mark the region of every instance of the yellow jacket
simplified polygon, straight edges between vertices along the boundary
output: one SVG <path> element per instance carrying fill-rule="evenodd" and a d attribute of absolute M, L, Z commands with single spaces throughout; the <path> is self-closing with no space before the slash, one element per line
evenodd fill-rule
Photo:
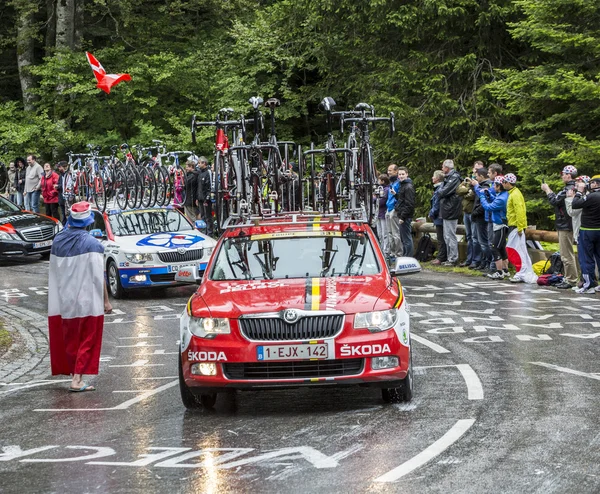
<path fill-rule="evenodd" d="M 527 226 L 526 207 L 523 195 L 515 186 L 507 192 L 509 195 L 507 205 L 507 218 L 508 226 L 516 226 L 519 232 L 523 231 Z"/>

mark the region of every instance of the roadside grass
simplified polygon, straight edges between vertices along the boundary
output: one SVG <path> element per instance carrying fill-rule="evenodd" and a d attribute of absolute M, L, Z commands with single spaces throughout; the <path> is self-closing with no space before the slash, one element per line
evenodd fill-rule
<path fill-rule="evenodd" d="M 11 345 L 13 340 L 11 335 L 9 331 L 5 329 L 3 320 L 0 319 L 0 355 L 2 355 L 9 349 Z"/>

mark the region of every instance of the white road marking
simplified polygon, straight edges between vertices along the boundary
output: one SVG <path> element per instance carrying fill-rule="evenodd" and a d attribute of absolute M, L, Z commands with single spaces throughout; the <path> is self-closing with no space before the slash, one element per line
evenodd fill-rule
<path fill-rule="evenodd" d="M 464 379 L 467 386 L 469 400 L 483 400 L 483 389 L 482 384 L 477 374 L 469 364 L 457 364 L 456 366 L 462 375 Z"/>
<path fill-rule="evenodd" d="M 142 392 L 140 395 L 124 402 L 114 407 L 106 408 L 88 408 L 58 409 L 34 409 L 34 411 L 39 412 L 51 411 L 52 412 L 66 412 L 79 411 L 90 412 L 101 411 L 124 410 L 139 402 L 144 400 L 149 397 L 166 390 L 179 384 L 178 379 L 164 385 L 149 391 Z"/>
<path fill-rule="evenodd" d="M 109 367 L 116 368 L 137 367 L 145 367 L 164 366 L 164 364 L 148 364 L 149 360 L 144 359 L 140 359 L 130 364 L 125 364 L 109 365 Z"/>
<path fill-rule="evenodd" d="M 163 346 L 160 344 L 148 344 L 148 342 L 142 341 L 144 342 L 140 342 L 134 345 L 130 345 L 116 346 L 116 348 L 125 348 L 144 347 L 152 347 Z"/>
<path fill-rule="evenodd" d="M 420 343 L 428 347 L 438 353 L 450 353 L 450 351 L 441 346 L 434 343 L 426 339 L 416 335 L 412 332 L 411 337 L 411 338 Z"/>
<path fill-rule="evenodd" d="M 542 362 L 530 362 L 531 364 L 555 370 L 561 372 L 566 373 L 597 380 L 600 380 L 600 376 L 596 374 L 592 373 L 587 373 L 568 368 L 558 366 Z"/>
<path fill-rule="evenodd" d="M 161 335 L 150 335 L 147 333 L 141 333 L 136 336 L 128 337 L 121 337 L 118 339 L 123 340 L 130 339 L 149 338 L 163 338 L 163 336 Z"/>
<path fill-rule="evenodd" d="M 465 434 L 475 422 L 475 419 L 464 419 L 459 421 L 443 436 L 420 453 L 404 463 L 381 476 L 375 479 L 376 482 L 394 482 L 418 468 L 422 466 L 429 461 L 442 453 Z"/>
<path fill-rule="evenodd" d="M 64 379 L 60 380 L 52 380 L 36 382 L 37 383 L 26 384 L 20 387 L 14 388 L 8 389 L 10 390 L 0 392 L 0 395 L 5 394 L 6 394 L 30 388 L 37 387 L 54 383 L 71 382 L 71 379 Z"/>
<path fill-rule="evenodd" d="M 165 376 L 161 377 L 135 377 L 132 379 L 137 380 L 159 380 L 174 379 L 178 379 L 178 376 Z"/>
<path fill-rule="evenodd" d="M 151 391 L 152 390 L 144 389 L 138 389 L 136 390 L 113 390 L 112 393 L 139 393 Z"/>
<path fill-rule="evenodd" d="M 433 368 L 443 368 L 456 367 L 464 378 L 467 387 L 469 400 L 479 400 L 483 399 L 483 389 L 482 384 L 477 374 L 469 364 L 449 364 L 445 365 L 417 366 L 413 369 L 418 370 Z"/>

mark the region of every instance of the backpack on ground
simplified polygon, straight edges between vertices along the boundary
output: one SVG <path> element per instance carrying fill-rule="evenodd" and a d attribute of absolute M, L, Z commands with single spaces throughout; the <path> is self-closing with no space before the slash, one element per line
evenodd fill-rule
<path fill-rule="evenodd" d="M 426 262 L 432 259 L 435 251 L 435 247 L 430 235 L 428 233 L 424 233 L 419 242 L 417 246 L 415 257 L 418 261 L 422 262 Z"/>
<path fill-rule="evenodd" d="M 554 286 L 563 283 L 564 279 L 563 275 L 559 274 L 543 274 L 538 277 L 537 284 L 541 286 Z"/>
<path fill-rule="evenodd" d="M 560 256 L 560 252 L 556 252 L 551 255 L 549 259 L 547 259 L 544 268 L 543 273 L 554 274 L 564 274 L 564 270 L 563 263 Z"/>

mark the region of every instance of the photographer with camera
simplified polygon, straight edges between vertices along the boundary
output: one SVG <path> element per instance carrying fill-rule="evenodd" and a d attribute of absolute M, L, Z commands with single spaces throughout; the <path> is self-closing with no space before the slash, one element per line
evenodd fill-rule
<path fill-rule="evenodd" d="M 575 188 L 575 181 L 574 179 L 577 174 L 577 169 L 573 166 L 569 165 L 564 167 L 561 173 L 561 178 L 564 184 L 564 188 L 555 194 L 544 181 L 541 186 L 542 191 L 547 194 L 548 201 L 554 206 L 555 214 L 555 226 L 558 233 L 560 256 L 564 266 L 565 274 L 564 281 L 556 286 L 556 288 L 563 289 L 569 289 L 576 285 L 578 276 L 575 256 L 573 248 L 574 241 L 572 221 L 566 210 L 565 200 L 567 191 Z"/>
<path fill-rule="evenodd" d="M 581 288 L 576 289 L 576 293 L 593 293 L 598 290 L 598 284 L 596 276 L 596 272 L 597 266 L 600 270 L 600 175 L 595 175 L 590 180 L 588 186 L 582 181 L 577 182 L 577 190 L 574 195 L 572 206 L 573 210 L 581 209 L 581 225 L 579 235 L 581 240 L 579 248 L 583 250 L 582 276 L 584 283 Z M 584 195 L 587 189 L 589 194 Z"/>

